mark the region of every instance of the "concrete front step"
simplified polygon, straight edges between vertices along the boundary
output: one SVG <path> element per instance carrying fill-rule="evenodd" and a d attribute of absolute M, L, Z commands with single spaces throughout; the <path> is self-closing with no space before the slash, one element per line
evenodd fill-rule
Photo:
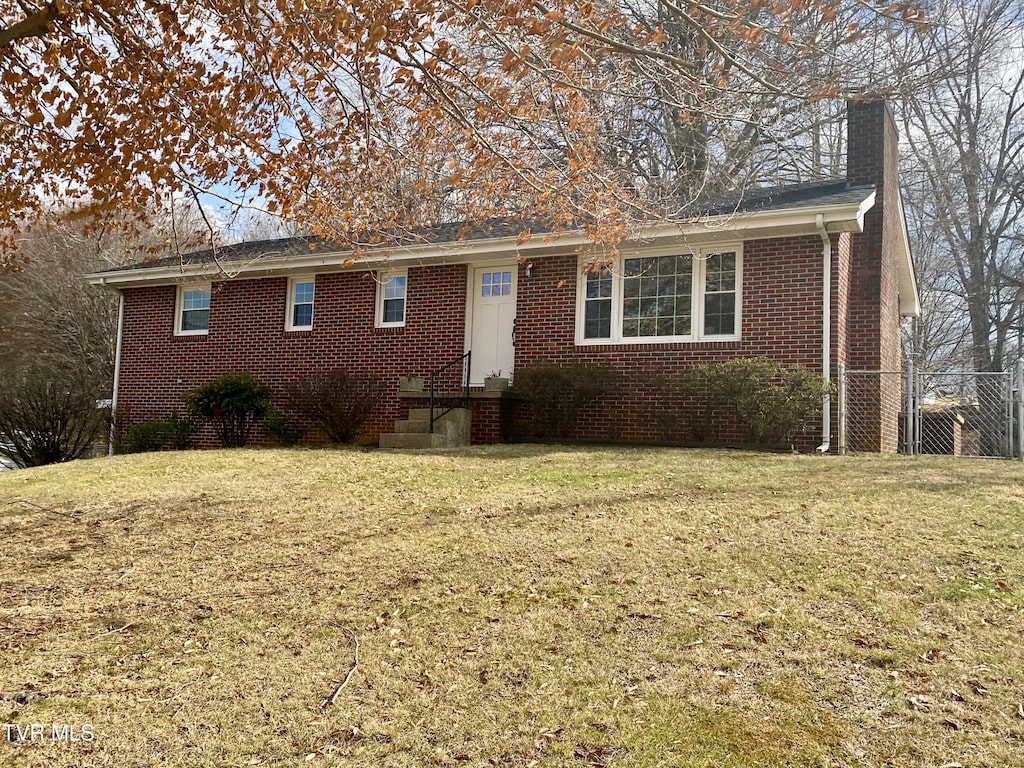
<path fill-rule="evenodd" d="M 446 435 L 438 433 L 385 433 L 380 435 L 379 445 L 380 449 L 419 449 L 442 448 L 450 447 L 447 443 Z"/>
<path fill-rule="evenodd" d="M 429 419 L 407 419 L 401 420 L 395 422 L 395 432 L 400 433 L 430 433 L 430 423 Z"/>
<path fill-rule="evenodd" d="M 467 409 L 455 409 L 435 419 L 434 433 L 430 435 L 430 408 L 415 408 L 410 410 L 410 419 L 396 421 L 394 433 L 385 433 L 380 436 L 379 447 L 385 449 L 392 448 L 449 448 L 469 445 L 471 437 L 471 412 Z"/>

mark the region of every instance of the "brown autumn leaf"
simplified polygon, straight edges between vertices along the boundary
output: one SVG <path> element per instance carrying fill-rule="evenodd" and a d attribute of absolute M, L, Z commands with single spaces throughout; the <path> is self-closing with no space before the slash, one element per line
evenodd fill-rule
<path fill-rule="evenodd" d="M 926 696 L 911 696 L 909 699 L 910 706 L 915 710 L 921 712 L 930 712 L 932 706 L 931 702 Z"/>
<path fill-rule="evenodd" d="M 10 3 L 0 23 L 0 115 L 7 127 L 0 157 L 0 270 L 14 265 L 18 232 L 55 207 L 70 208 L 96 226 L 115 226 L 130 234 L 144 230 L 155 212 L 216 194 L 226 210 L 274 213 L 335 241 L 357 245 L 405 235 L 425 219 L 478 221 L 523 211 L 556 229 L 601 217 L 586 233 L 613 250 L 633 226 L 665 213 L 662 188 L 640 184 L 613 145 L 632 138 L 607 126 L 612 105 L 622 114 L 652 98 L 647 83 L 658 82 L 680 127 L 708 130 L 708 115 L 715 115 L 724 137 L 730 121 L 742 126 L 761 113 L 755 98 L 804 104 L 838 87 L 837 76 L 803 75 L 800 67 L 822 24 L 795 26 L 788 0 L 751 3 L 728 0 L 719 11 L 691 18 L 682 6 L 664 5 L 659 23 L 639 23 L 626 7 L 568 0 L 447 3 L 429 0 L 406 4 L 362 5 L 358 14 L 332 6 L 321 11 L 264 0 L 226 6 L 213 0 L 192 0 L 172 7 L 142 0 L 94 0 L 35 12 Z M 846 23 L 872 24 L 872 11 L 855 0 L 803 0 L 800 8 L 842 33 Z M 679 206 L 685 207 L 706 183 L 698 157 L 692 179 L 679 178 Z M 759 43 L 764 29 L 777 33 L 773 51 Z M 461 172 L 457 177 L 437 172 L 453 160 Z"/>

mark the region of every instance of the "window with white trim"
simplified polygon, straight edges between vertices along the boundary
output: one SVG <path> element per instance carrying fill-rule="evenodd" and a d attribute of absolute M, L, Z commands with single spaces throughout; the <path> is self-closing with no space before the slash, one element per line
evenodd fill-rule
<path fill-rule="evenodd" d="M 177 291 L 175 329 L 176 335 L 203 335 L 208 334 L 211 291 L 211 287 L 209 283 L 178 286 Z"/>
<path fill-rule="evenodd" d="M 689 254 L 667 253 L 639 256 L 621 256 L 612 265 L 580 275 L 577 296 L 577 344 L 650 343 L 739 339 L 742 249 L 737 245 Z"/>
<path fill-rule="evenodd" d="M 291 278 L 288 284 L 288 305 L 286 321 L 286 331 L 305 331 L 312 330 L 315 286 L 315 278 L 311 276 Z"/>
<path fill-rule="evenodd" d="M 397 327 L 404 326 L 406 317 L 407 271 L 403 270 L 393 270 L 378 273 L 377 284 L 376 323 L 377 327 Z"/>

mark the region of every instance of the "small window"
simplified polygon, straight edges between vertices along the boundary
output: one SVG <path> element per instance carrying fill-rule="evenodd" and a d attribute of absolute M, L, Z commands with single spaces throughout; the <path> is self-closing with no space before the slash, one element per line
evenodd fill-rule
<path fill-rule="evenodd" d="M 288 310 L 286 322 L 286 330 L 291 331 L 312 330 L 315 283 L 315 278 L 310 277 L 292 278 L 289 282 L 289 295 Z"/>
<path fill-rule="evenodd" d="M 728 252 L 709 255 L 706 260 L 704 302 L 704 336 L 729 335 L 735 334 L 737 275 L 735 253 Z"/>
<path fill-rule="evenodd" d="M 377 327 L 396 327 L 405 325 L 406 309 L 407 275 L 406 271 L 394 271 L 386 273 L 382 272 L 378 274 L 377 323 Z"/>
<path fill-rule="evenodd" d="M 177 335 L 204 335 L 208 333 L 211 290 L 209 284 L 201 285 L 180 286 L 178 292 L 175 331 Z"/>

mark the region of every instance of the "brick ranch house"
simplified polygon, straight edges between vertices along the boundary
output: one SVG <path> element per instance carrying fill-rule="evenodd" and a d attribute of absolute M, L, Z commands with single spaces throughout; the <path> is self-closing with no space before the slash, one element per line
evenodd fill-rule
<path fill-rule="evenodd" d="M 181 409 L 185 392 L 230 371 L 249 370 L 280 398 L 287 386 L 304 375 L 340 369 L 382 379 L 386 393 L 366 426 L 363 440 L 375 441 L 424 399 L 422 394 L 399 391 L 399 377 L 422 377 L 470 351 L 472 442 L 501 440 L 512 398 L 483 390 L 484 377 L 496 370 L 506 375 L 531 364 L 587 364 L 617 370 L 623 383 L 618 390 L 583 408 L 576 435 L 580 439 L 685 442 L 684 434 L 666 429 L 665 414 L 679 407 L 659 402 L 656 382 L 698 363 L 765 355 L 787 365 L 803 364 L 834 382 L 840 363 L 859 370 L 900 370 L 900 317 L 918 315 L 919 305 L 899 187 L 895 125 L 889 107 L 879 100 L 849 103 L 847 179 L 752 191 L 698 219 L 650 225 L 625 244 L 609 272 L 584 272 L 586 240 L 577 232 L 518 242 L 519 227 L 433 227 L 419 243 L 361 253 L 353 263 L 352 254 L 312 237 L 238 244 L 173 260 L 144 263 L 88 275 L 89 282 L 121 291 L 115 397 L 120 428 Z M 897 450 L 899 393 L 879 386 L 869 415 L 859 414 L 861 450 Z M 799 447 L 833 451 L 838 414 L 826 402 L 814 431 Z"/>

